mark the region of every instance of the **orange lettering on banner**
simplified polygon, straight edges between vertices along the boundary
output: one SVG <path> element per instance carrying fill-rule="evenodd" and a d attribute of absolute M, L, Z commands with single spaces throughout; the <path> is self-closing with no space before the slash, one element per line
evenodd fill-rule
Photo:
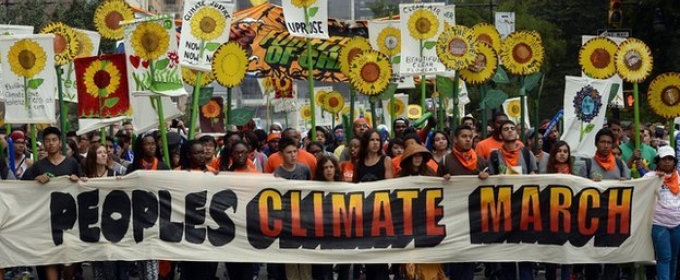
<path fill-rule="evenodd" d="M 263 234 L 271 237 L 278 236 L 281 232 L 283 227 L 281 219 L 274 219 L 271 221 L 272 227 L 269 226 L 270 222 L 269 215 L 269 208 L 271 205 L 271 210 L 282 210 L 282 202 L 280 194 L 276 191 L 272 190 L 267 190 L 262 193 L 259 201 L 260 219 L 260 228 Z"/>

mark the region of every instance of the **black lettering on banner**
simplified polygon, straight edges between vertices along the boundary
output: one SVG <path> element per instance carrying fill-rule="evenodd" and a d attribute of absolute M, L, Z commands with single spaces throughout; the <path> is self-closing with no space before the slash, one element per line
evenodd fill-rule
<path fill-rule="evenodd" d="M 177 243 L 181 241 L 183 234 L 184 226 L 182 222 L 171 222 L 172 207 L 171 202 L 172 200 L 170 192 L 166 190 L 159 190 L 160 212 L 159 216 L 160 222 L 160 239 L 164 241 Z"/>
<path fill-rule="evenodd" d="M 205 207 L 207 199 L 206 200 L 207 191 L 200 192 L 190 193 L 186 195 L 185 204 L 185 238 L 189 243 L 200 244 L 204 242 L 206 237 L 206 227 L 197 227 L 197 225 L 201 225 L 205 223 L 206 213 Z"/>
<path fill-rule="evenodd" d="M 63 231 L 66 230 L 72 229 L 76 222 L 77 218 L 76 201 L 70 194 L 59 192 L 51 192 L 50 205 L 51 225 L 53 241 L 55 245 L 61 245 L 63 242 Z"/>
<path fill-rule="evenodd" d="M 152 227 L 158 219 L 159 213 L 159 205 L 157 197 L 152 192 L 139 190 L 133 190 L 132 195 L 133 221 L 133 233 L 135 242 L 138 243 L 142 242 L 144 238 L 144 230 Z"/>
<path fill-rule="evenodd" d="M 216 229 L 208 228 L 208 241 L 214 246 L 222 246 L 231 242 L 235 237 L 235 224 L 226 213 L 227 210 L 232 209 L 234 213 L 236 212 L 238 201 L 236 194 L 230 190 L 224 190 L 215 194 L 212 198 L 210 206 L 210 217 L 220 226 Z"/>
<path fill-rule="evenodd" d="M 130 199 L 125 191 L 117 190 L 112 190 L 106 197 L 103 204 L 101 226 L 104 237 L 109 241 L 115 243 L 121 241 L 127 232 L 130 224 L 131 212 L 131 204 Z"/>
<path fill-rule="evenodd" d="M 98 209 L 99 199 L 99 190 L 97 189 L 90 191 L 81 193 L 77 196 L 78 212 L 78 221 L 79 225 L 80 239 L 85 242 L 98 242 L 100 238 L 100 230 L 99 226 L 91 227 L 91 225 L 96 225 L 99 220 L 99 213 Z"/>

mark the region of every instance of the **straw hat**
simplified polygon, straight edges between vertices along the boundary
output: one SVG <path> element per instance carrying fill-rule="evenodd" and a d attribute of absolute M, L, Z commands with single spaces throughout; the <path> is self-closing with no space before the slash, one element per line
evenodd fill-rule
<path fill-rule="evenodd" d="M 416 154 L 421 153 L 423 156 L 423 164 L 425 164 L 430 160 L 432 159 L 432 155 L 426 148 L 421 145 L 417 144 L 413 145 L 408 145 L 402 155 L 402 158 L 400 162 L 400 167 L 403 168 L 406 161 L 407 163 L 409 159 Z"/>

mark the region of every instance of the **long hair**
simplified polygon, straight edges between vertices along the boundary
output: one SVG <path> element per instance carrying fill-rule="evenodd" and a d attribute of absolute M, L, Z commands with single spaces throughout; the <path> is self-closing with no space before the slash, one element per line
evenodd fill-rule
<path fill-rule="evenodd" d="M 368 147 L 372 134 L 376 133 L 379 137 L 380 135 L 377 131 L 370 128 L 365 131 L 360 140 L 360 148 L 358 161 L 360 162 L 365 160 L 367 158 L 368 154 Z M 382 149 L 379 149 L 378 152 L 379 155 L 382 155 Z"/>
<path fill-rule="evenodd" d="M 404 140 L 403 142 L 402 138 L 393 138 L 395 139 L 391 139 L 389 143 L 386 151 L 386 155 L 392 158 L 394 158 L 396 155 L 393 154 L 392 150 L 394 146 L 394 145 L 398 145 L 402 147 L 403 149 L 404 145 Z"/>
<path fill-rule="evenodd" d="M 191 148 L 195 145 L 201 145 L 201 147 L 204 147 L 204 142 L 199 139 L 194 139 L 189 141 L 183 145 L 182 146 L 180 150 L 180 166 L 182 170 L 190 170 L 191 168 L 191 162 L 190 158 L 191 154 Z M 208 170 L 204 162 L 202 166 L 200 166 L 201 170 Z"/>
<path fill-rule="evenodd" d="M 97 174 L 97 150 L 101 147 L 100 143 L 92 143 L 89 147 L 83 165 L 83 172 L 85 176 L 90 178 L 99 177 L 100 174 Z M 105 165 L 105 169 L 108 170 L 108 166 Z"/>
<path fill-rule="evenodd" d="M 228 139 L 232 136 L 235 135 L 239 136 L 240 140 L 244 139 L 243 138 L 243 134 L 239 131 L 227 131 L 223 139 L 224 144 L 223 147 L 220 151 L 220 170 L 224 171 L 228 170 L 230 163 L 231 151 L 231 147 L 228 143 Z"/>
<path fill-rule="evenodd" d="M 132 164 L 128 167 L 128 173 L 129 173 L 138 169 L 142 169 L 142 162 L 144 155 L 143 140 L 149 137 L 156 141 L 154 135 L 151 133 L 143 134 L 135 139 L 135 144 L 133 149 L 133 153 L 134 157 Z M 156 143 L 156 149 L 154 157 L 161 162 L 163 161 L 163 157 L 160 150 L 158 143 Z"/>
<path fill-rule="evenodd" d="M 570 148 L 567 142 L 561 140 L 557 142 L 556 142 L 552 148 L 550 152 L 547 167 L 547 173 L 551 174 L 556 173 L 557 173 L 556 164 L 558 163 L 556 159 L 556 155 L 560 147 L 565 146 L 567 147 L 568 153 L 567 163 L 571 172 L 572 169 L 571 154 Z"/>
<path fill-rule="evenodd" d="M 416 176 L 436 176 L 436 173 L 427 164 L 429 158 L 424 156 L 423 157 L 423 161 L 418 168 L 417 172 L 413 172 L 413 161 L 414 155 L 405 160 L 403 158 L 401 163 L 403 166 L 399 172 L 398 177 Z"/>
<path fill-rule="evenodd" d="M 314 176 L 314 180 L 317 181 L 325 181 L 323 167 L 326 163 L 330 161 L 334 165 L 335 171 L 335 173 L 333 177 L 333 181 L 339 182 L 343 182 L 343 177 L 339 167 L 339 164 L 336 158 L 332 156 L 328 155 L 324 155 L 318 160 L 316 170 Z"/>
<path fill-rule="evenodd" d="M 447 144 L 446 149 L 452 148 L 451 141 L 448 134 L 445 132 L 440 130 L 436 130 L 432 135 L 429 140 L 428 146 L 431 147 L 431 151 L 434 152 L 436 152 L 434 145 L 434 140 L 438 133 L 444 136 L 446 140 Z"/>
<path fill-rule="evenodd" d="M 237 166 L 234 164 L 235 162 L 231 157 L 231 153 L 237 145 L 241 145 L 245 146 L 248 152 L 252 152 L 250 145 L 245 141 L 241 140 L 236 140 L 231 146 L 232 148 L 228 156 L 227 164 L 229 166 L 223 170 L 229 171 L 233 171 L 237 168 L 242 167 L 244 166 Z M 221 161 L 220 165 L 222 166 L 223 164 Z M 247 165 L 247 162 L 244 164 Z"/>

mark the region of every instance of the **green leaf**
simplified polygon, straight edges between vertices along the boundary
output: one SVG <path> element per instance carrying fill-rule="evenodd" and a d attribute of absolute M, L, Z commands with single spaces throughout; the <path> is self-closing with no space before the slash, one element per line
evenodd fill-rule
<path fill-rule="evenodd" d="M 242 126 L 247 124 L 249 120 L 253 117 L 255 113 L 254 110 L 246 108 L 239 108 L 231 110 L 230 115 L 228 119 L 229 124 L 238 126 Z"/>
<path fill-rule="evenodd" d="M 437 89 L 437 90 L 441 96 L 445 97 L 450 98 L 453 96 L 454 86 L 454 82 L 451 78 L 437 75 L 436 77 Z"/>
<path fill-rule="evenodd" d="M 210 42 L 205 45 L 205 49 L 210 51 L 213 52 L 219 48 L 220 44 L 221 43 L 214 42 Z"/>
<path fill-rule="evenodd" d="M 390 84 L 383 92 L 378 95 L 378 98 L 381 100 L 387 100 L 391 98 L 394 94 L 396 90 L 398 85 L 395 83 L 390 83 Z"/>
<path fill-rule="evenodd" d="M 521 87 L 519 90 L 519 95 L 522 96 L 526 95 L 526 91 L 525 87 Z"/>
<path fill-rule="evenodd" d="M 608 102 L 606 103 L 611 103 L 615 98 L 617 94 L 620 87 L 620 84 L 618 83 L 613 83 L 610 89 L 609 97 L 608 98 Z"/>
<path fill-rule="evenodd" d="M 212 97 L 213 96 L 214 88 L 212 87 L 204 87 L 200 89 L 199 100 L 199 106 L 203 106 L 203 105 L 207 104 Z"/>
<path fill-rule="evenodd" d="M 311 7 L 310 9 L 309 7 L 308 13 L 310 18 L 315 16 L 318 12 L 319 8 L 317 7 Z"/>
<path fill-rule="evenodd" d="M 488 109 L 493 109 L 498 107 L 502 105 L 504 101 L 508 98 L 508 94 L 500 90 L 494 89 L 488 91 L 486 97 L 483 102 L 487 110 Z"/>
<path fill-rule="evenodd" d="M 595 124 L 591 123 L 590 123 L 585 127 L 584 132 L 585 133 L 590 133 L 595 128 Z"/>
<path fill-rule="evenodd" d="M 27 87 L 30 89 L 37 90 L 44 81 L 44 79 L 36 78 L 38 79 L 32 79 L 28 81 L 28 83 Z"/>
<path fill-rule="evenodd" d="M 510 83 L 508 76 L 504 69 L 502 67 L 498 67 L 497 71 L 492 80 L 496 83 L 501 84 L 506 84 Z"/>
<path fill-rule="evenodd" d="M 424 48 L 429 50 L 430 49 L 434 48 L 436 45 L 436 41 L 428 41 L 424 43 Z"/>
<path fill-rule="evenodd" d="M 170 62 L 170 60 L 166 58 L 167 59 L 164 59 L 157 61 L 155 65 L 156 69 L 156 71 L 165 70 L 163 69 L 167 68 Z"/>
<path fill-rule="evenodd" d="M 104 107 L 112 108 L 113 107 L 119 102 L 119 98 L 117 97 L 111 97 L 113 98 L 109 98 L 105 99 L 104 103 Z"/>
<path fill-rule="evenodd" d="M 525 77 L 523 87 L 527 90 L 525 91 L 530 92 L 534 90 L 537 86 L 541 78 L 542 74 L 543 73 L 538 72 L 529 75 Z"/>
<path fill-rule="evenodd" d="M 395 56 L 394 58 L 393 56 L 391 63 L 394 64 L 400 64 L 401 58 L 401 56 Z"/>

